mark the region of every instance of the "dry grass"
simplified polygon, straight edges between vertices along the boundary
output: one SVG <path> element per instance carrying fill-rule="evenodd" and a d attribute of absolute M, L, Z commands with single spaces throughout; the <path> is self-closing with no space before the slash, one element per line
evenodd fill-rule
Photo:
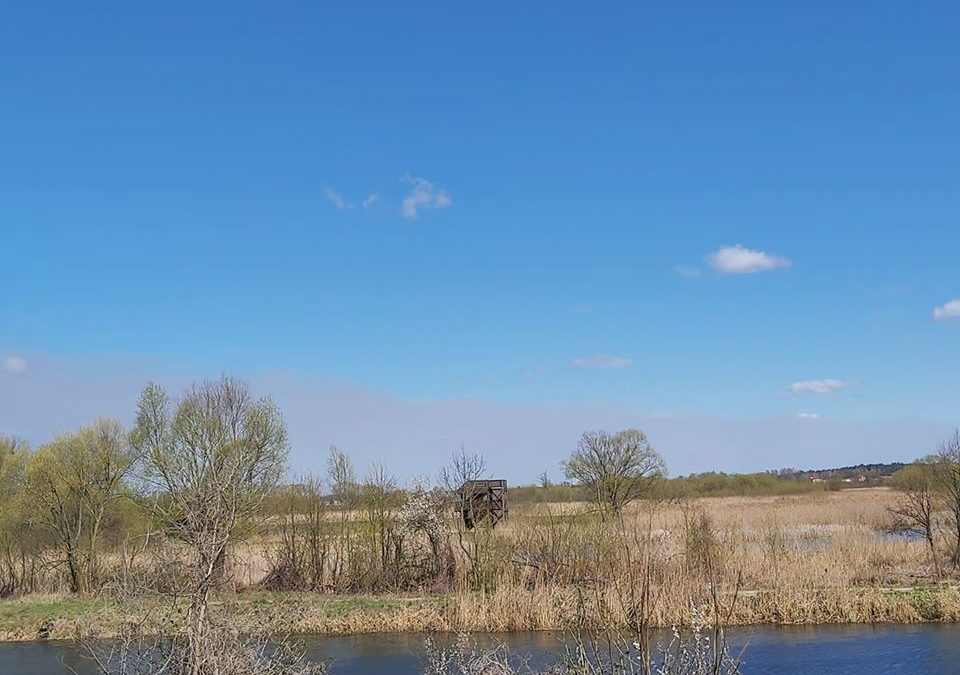
<path fill-rule="evenodd" d="M 892 522 L 889 511 L 899 494 L 882 488 L 779 497 L 717 498 L 659 505 L 635 504 L 620 521 L 602 521 L 583 504 L 541 505 L 525 504 L 513 510 L 510 521 L 483 541 L 484 586 L 473 585 L 465 574 L 454 578 L 452 588 L 409 594 L 339 595 L 332 593 L 271 593 L 254 590 L 269 571 L 270 537 L 236 550 L 232 584 L 242 592 L 224 592 L 219 601 L 238 627 L 280 617 L 284 629 L 297 633 L 345 633 L 444 630 L 502 631 L 559 629 L 630 621 L 633 596 L 643 580 L 650 583 L 649 623 L 658 627 L 685 622 L 691 603 L 717 590 L 730 624 L 960 621 L 960 588 L 953 579 L 936 580 L 924 542 L 887 534 Z M 0 639 L 33 639 L 39 636 L 68 637 L 78 623 L 103 635 L 112 635 L 137 608 L 126 601 L 60 596 L 32 596 L 0 602 Z M 175 605 L 165 609 L 166 617 L 176 623 L 179 610 Z"/>

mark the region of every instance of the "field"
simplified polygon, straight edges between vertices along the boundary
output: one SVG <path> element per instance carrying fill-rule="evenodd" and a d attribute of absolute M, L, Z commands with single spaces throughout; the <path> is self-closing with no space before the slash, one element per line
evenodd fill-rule
<path fill-rule="evenodd" d="M 446 582 L 415 575 L 421 582 L 403 587 L 388 573 L 391 562 L 377 557 L 377 525 L 366 510 L 323 513 L 324 523 L 349 537 L 333 534 L 324 539 L 324 578 L 315 590 L 268 590 L 292 521 L 273 520 L 265 533 L 234 551 L 229 584 L 215 598 L 237 629 L 267 621 L 295 633 L 455 630 L 498 631 L 564 629 L 629 622 L 640 607 L 651 626 L 669 626 L 686 621 L 692 604 L 710 604 L 729 624 L 960 621 L 960 589 L 951 578 L 937 578 L 924 540 L 891 531 L 895 522 L 889 510 L 901 496 L 894 489 L 872 488 L 769 497 L 726 497 L 631 505 L 621 518 L 601 518 L 582 503 L 515 505 L 509 521 L 496 529 L 462 533 L 446 532 L 452 567 Z M 107 594 L 74 595 L 37 593 L 0 601 L 0 639 L 70 638 L 80 626 L 87 634 L 112 635 L 131 617 L 155 617 L 157 623 L 182 619 L 183 603 L 164 597 L 115 598 Z M 406 566 L 429 562 L 408 554 Z"/>

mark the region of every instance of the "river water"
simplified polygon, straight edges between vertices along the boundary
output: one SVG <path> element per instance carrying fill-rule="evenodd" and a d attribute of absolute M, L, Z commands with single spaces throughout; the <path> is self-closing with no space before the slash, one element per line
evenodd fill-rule
<path fill-rule="evenodd" d="M 730 631 L 729 637 L 736 653 L 743 649 L 743 674 L 801 675 L 831 673 L 850 675 L 920 674 L 960 674 L 960 625 L 925 624 L 908 626 L 875 626 L 762 627 Z M 331 663 L 330 675 L 420 675 L 424 636 L 417 634 L 388 634 L 349 636 L 313 636 L 303 638 L 310 657 Z M 90 663 L 69 643 L 0 643 L 0 675 L 43 675 L 74 672 L 87 675 L 95 672 Z M 551 664 L 559 648 L 560 635 L 549 633 L 519 633 L 495 637 L 507 645 L 514 656 L 528 658 L 531 666 Z"/>

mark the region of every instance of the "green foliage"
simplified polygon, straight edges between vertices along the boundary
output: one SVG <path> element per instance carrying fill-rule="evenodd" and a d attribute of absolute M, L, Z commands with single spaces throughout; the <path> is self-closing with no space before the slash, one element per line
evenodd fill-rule
<path fill-rule="evenodd" d="M 940 595 L 928 589 L 921 588 L 911 589 L 909 596 L 910 601 L 920 618 L 926 621 L 939 621 L 943 619 L 944 611 L 942 599 Z"/>
<path fill-rule="evenodd" d="M 548 487 L 536 486 L 525 486 L 511 487 L 509 491 L 510 502 L 514 504 L 533 503 L 565 503 L 587 501 L 591 500 L 591 495 L 584 487 L 567 484 L 554 485 Z"/>
<path fill-rule="evenodd" d="M 897 489 L 905 492 L 910 491 L 932 490 L 934 483 L 934 472 L 932 464 L 922 460 L 915 463 L 907 465 L 895 473 L 892 480 L 892 486 Z"/>
<path fill-rule="evenodd" d="M 841 481 L 815 483 L 806 478 L 799 478 L 791 476 L 778 476 L 771 473 L 728 474 L 720 472 L 707 472 L 698 474 L 662 479 L 655 484 L 649 494 L 652 499 L 667 499 L 739 496 L 781 496 L 806 494 L 850 486 Z M 510 499 L 513 504 L 536 503 L 563 503 L 589 501 L 594 497 L 586 488 L 578 485 L 562 484 L 545 488 L 540 486 L 525 486 L 510 488 Z"/>
<path fill-rule="evenodd" d="M 89 590 L 98 583 L 98 545 L 108 510 L 125 492 L 123 481 L 134 460 L 122 427 L 117 421 L 102 419 L 72 434 L 60 437 L 31 455 L 25 465 L 23 497 L 29 501 L 31 522 L 48 530 L 56 541 L 61 557 L 57 562 L 65 565 L 69 575 L 70 589 L 74 592 Z"/>
<path fill-rule="evenodd" d="M 14 496 L 22 481 L 24 465 L 29 451 L 25 442 L 15 438 L 0 435 L 0 517 L 4 510 Z"/>
<path fill-rule="evenodd" d="M 715 472 L 708 472 L 670 479 L 662 487 L 661 497 L 670 498 L 695 497 L 750 496 L 791 495 L 822 491 L 824 488 L 822 483 L 813 483 L 809 480 L 775 476 L 769 473 L 731 474 Z"/>
<path fill-rule="evenodd" d="M 627 504 L 634 500 L 648 495 L 666 473 L 665 461 L 649 442 L 645 434 L 637 429 L 627 429 L 611 435 L 603 431 L 587 432 L 582 435 L 577 448 L 562 464 L 565 475 L 568 479 L 585 488 L 600 508 L 618 512 Z"/>

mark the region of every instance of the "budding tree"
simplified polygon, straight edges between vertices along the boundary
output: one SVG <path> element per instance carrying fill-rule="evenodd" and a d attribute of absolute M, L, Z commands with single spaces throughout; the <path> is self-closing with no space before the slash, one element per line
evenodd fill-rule
<path fill-rule="evenodd" d="M 628 429 L 611 435 L 603 431 L 586 432 L 582 435 L 577 448 L 562 465 L 566 477 L 589 490 L 600 509 L 619 513 L 626 504 L 649 493 L 657 480 L 665 475 L 666 467 L 662 457 L 652 446 L 643 432 L 636 429 Z"/>
<path fill-rule="evenodd" d="M 30 502 L 34 518 L 52 533 L 63 557 L 61 561 L 67 568 L 71 592 L 88 591 L 98 580 L 97 552 L 101 529 L 108 506 L 123 495 L 123 480 L 131 466 L 133 459 L 123 427 L 114 420 L 101 419 L 92 425 L 69 435 L 61 436 L 29 457 L 25 469 L 25 496 Z"/>
<path fill-rule="evenodd" d="M 922 535 L 927 544 L 935 572 L 940 577 L 940 571 L 935 542 L 936 528 L 935 515 L 936 511 L 935 478 L 933 459 L 926 459 L 907 466 L 896 473 L 894 477 L 894 486 L 902 492 L 899 500 L 890 510 L 897 519 L 898 526 L 915 533 Z"/>
<path fill-rule="evenodd" d="M 942 442 L 933 460 L 933 474 L 935 482 L 940 492 L 943 505 L 948 513 L 953 547 L 952 560 L 954 567 L 960 568 L 960 430 L 956 430 L 953 435 Z"/>
<path fill-rule="evenodd" d="M 186 629 L 189 653 L 187 675 L 207 673 L 207 606 L 229 545 L 248 531 L 269 490 L 277 484 L 284 470 L 288 451 L 286 427 L 278 408 L 268 399 L 254 399 L 247 385 L 226 377 L 194 385 L 175 403 L 161 387 L 151 384 L 142 392 L 132 442 L 142 456 L 142 477 L 156 492 L 152 507 L 168 534 L 186 543 L 192 550 L 192 577 Z"/>

